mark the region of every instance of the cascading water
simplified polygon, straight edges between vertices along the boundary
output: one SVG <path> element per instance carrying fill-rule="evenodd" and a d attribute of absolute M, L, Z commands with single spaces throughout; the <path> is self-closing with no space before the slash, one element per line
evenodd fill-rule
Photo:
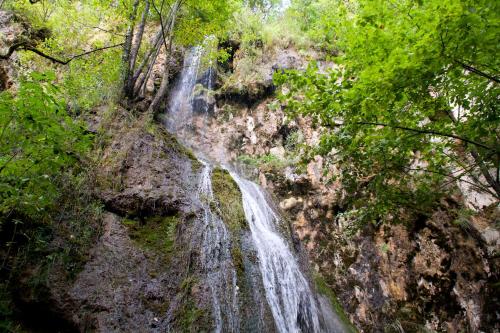
<path fill-rule="evenodd" d="M 243 179 L 235 173 L 230 173 L 238 185 L 242 193 L 245 214 L 250 227 L 253 239 L 258 251 L 259 261 L 267 298 L 273 314 L 279 332 L 321 332 L 318 312 L 315 300 L 306 279 L 300 270 L 296 261 L 287 245 L 276 229 L 276 224 L 280 219 L 268 203 L 260 187 L 250 181 Z"/>
<path fill-rule="evenodd" d="M 227 168 L 241 191 L 245 216 L 250 229 L 252 246 L 255 250 L 258 263 L 258 269 L 266 300 L 274 320 L 274 327 L 279 333 L 340 332 L 346 331 L 330 307 L 327 301 L 314 293 L 309 286 L 309 281 L 301 271 L 300 267 L 284 237 L 279 233 L 279 227 L 282 220 L 269 203 L 263 190 L 256 184 L 243 178 L 231 169 Z M 231 254 L 231 236 L 221 218 L 213 212 L 210 203 L 214 201 L 211 179 L 211 168 L 208 163 L 201 161 L 204 166 L 200 178 L 198 195 L 202 204 L 204 226 L 201 259 L 212 298 L 212 308 L 215 325 L 215 332 L 239 332 L 242 322 L 239 315 L 244 310 L 237 308 L 245 303 L 239 300 L 237 284 L 244 283 L 238 280 Z M 167 127 L 185 143 L 195 146 L 198 154 L 206 156 L 208 152 L 200 151 L 199 138 L 185 137 L 194 133 L 179 130 L 190 126 L 193 116 L 192 99 L 193 91 L 197 81 L 203 50 L 202 46 L 191 49 L 186 56 L 180 79 L 174 90 L 169 107 Z M 211 89 L 211 68 L 208 68 L 209 78 L 205 84 Z M 265 321 L 261 310 L 259 316 L 261 321 Z M 208 110 L 205 110 L 205 118 Z"/>
<path fill-rule="evenodd" d="M 211 291 L 212 299 L 212 307 L 216 327 L 214 332 L 234 332 L 238 331 L 239 323 L 236 278 L 236 274 L 233 264 L 230 250 L 231 242 L 229 234 L 223 221 L 211 211 L 210 203 L 214 201 L 211 178 L 211 167 L 203 161 L 201 161 L 204 165 L 200 178 L 200 183 L 198 191 L 198 195 L 203 209 L 203 217 L 205 229 L 203 232 L 203 243 L 201 256 L 203 267 L 207 275 L 207 282 Z"/>
<path fill-rule="evenodd" d="M 200 62 L 203 52 L 203 48 L 199 46 L 190 49 L 190 50 L 185 57 L 180 79 L 176 85 L 168 106 L 168 116 L 166 123 L 167 129 L 175 134 L 191 121 L 193 109 L 192 108 L 193 90 L 196 83 Z"/>

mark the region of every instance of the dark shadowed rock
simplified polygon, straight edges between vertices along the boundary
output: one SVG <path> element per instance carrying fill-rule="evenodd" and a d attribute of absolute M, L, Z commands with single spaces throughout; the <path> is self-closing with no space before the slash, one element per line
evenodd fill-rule
<path fill-rule="evenodd" d="M 119 129 L 103 153 L 101 175 L 101 189 L 100 194 L 108 209 L 121 215 L 142 217 L 158 215 L 170 215 L 178 212 L 188 214 L 197 208 L 193 207 L 192 194 L 196 187 L 198 163 L 191 153 L 181 146 L 174 137 L 169 134 L 162 127 L 155 127 L 155 133 L 149 133 L 145 128 L 144 120 L 138 120 L 133 124 L 123 123 L 124 127 Z"/>

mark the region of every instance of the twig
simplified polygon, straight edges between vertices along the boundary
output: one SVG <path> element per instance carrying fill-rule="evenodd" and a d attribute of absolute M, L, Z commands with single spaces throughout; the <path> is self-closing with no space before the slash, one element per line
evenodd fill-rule
<path fill-rule="evenodd" d="M 107 33 L 116 35 L 121 37 L 125 37 L 125 35 L 102 28 L 98 26 L 89 26 L 81 22 L 78 21 L 74 21 L 77 23 L 81 25 L 82 27 L 90 29 L 96 29 Z"/>
<path fill-rule="evenodd" d="M 478 75 L 488 79 L 496 83 L 500 83 L 500 79 L 499 79 L 496 77 L 490 75 L 475 68 L 470 65 L 464 63 L 456 59 L 453 61 L 458 64 L 463 68 L 470 72 L 474 73 Z"/>

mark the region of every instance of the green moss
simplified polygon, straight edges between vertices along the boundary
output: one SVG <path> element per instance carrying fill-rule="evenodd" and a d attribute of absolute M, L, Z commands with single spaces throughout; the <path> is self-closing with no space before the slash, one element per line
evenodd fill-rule
<path fill-rule="evenodd" d="M 212 184 L 215 198 L 219 205 L 219 210 L 223 221 L 233 234 L 236 234 L 240 230 L 248 228 L 242 202 L 242 195 L 237 185 L 228 172 L 218 168 L 213 170 L 212 175 Z"/>
<path fill-rule="evenodd" d="M 188 157 L 193 163 L 193 168 L 197 169 L 197 168 L 201 167 L 201 164 L 196 157 L 192 151 L 181 144 L 179 142 L 176 137 L 169 133 L 165 130 L 164 129 L 160 129 L 160 130 L 163 135 L 164 141 L 168 147 L 175 151 Z"/>
<path fill-rule="evenodd" d="M 176 216 L 171 216 L 165 217 L 155 216 L 147 219 L 142 223 L 135 220 L 125 219 L 121 222 L 128 228 L 131 239 L 143 249 L 166 257 L 170 255 L 173 251 L 175 243 L 176 229 L 180 219 Z"/>
<path fill-rule="evenodd" d="M 321 274 L 317 273 L 314 275 L 314 279 L 317 291 L 322 295 L 328 298 L 334 311 L 339 317 L 342 321 L 345 327 L 349 333 L 357 333 L 357 330 L 352 324 L 348 318 L 342 306 L 338 300 L 333 290 L 329 287 L 324 278 Z"/>
<path fill-rule="evenodd" d="M 206 332 L 210 332 L 211 328 L 211 322 L 206 310 L 198 308 L 194 302 L 190 299 L 182 305 L 178 310 L 176 314 L 177 322 L 177 327 L 176 331 L 189 333 Z"/>
<path fill-rule="evenodd" d="M 175 327 L 174 331 L 179 332 L 210 332 L 212 329 L 212 324 L 210 312 L 206 309 L 199 308 L 193 299 L 192 291 L 194 286 L 197 284 L 197 279 L 192 276 L 187 276 L 182 282 L 180 286 L 180 290 L 183 300 L 182 304 L 177 309 L 175 313 Z"/>
<path fill-rule="evenodd" d="M 187 276 L 182 282 L 180 286 L 181 290 L 182 291 L 187 295 L 189 295 L 191 291 L 191 289 L 194 285 L 196 283 L 196 279 L 192 276 Z"/>
<path fill-rule="evenodd" d="M 232 247 L 231 252 L 233 263 L 235 267 L 238 279 L 238 281 L 243 281 L 245 275 L 244 271 L 246 270 L 244 268 L 243 257 L 239 244 L 239 242 L 233 242 L 233 246 Z"/>

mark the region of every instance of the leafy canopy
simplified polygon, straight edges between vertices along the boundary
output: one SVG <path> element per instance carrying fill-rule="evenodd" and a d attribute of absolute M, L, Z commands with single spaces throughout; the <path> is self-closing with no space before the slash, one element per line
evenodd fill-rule
<path fill-rule="evenodd" d="M 13 212 L 43 221 L 44 213 L 47 209 L 51 208 L 59 193 L 55 180 L 66 170 L 75 164 L 90 147 L 91 139 L 86 133 L 83 126 L 67 115 L 65 102 L 60 97 L 60 92 L 51 82 L 55 80 L 55 75 L 50 72 L 42 73 L 32 72 L 30 77 L 22 81 L 16 96 L 8 92 L 1 93 L 0 98 L 0 216 L 8 219 Z"/>
<path fill-rule="evenodd" d="M 500 61 L 497 56 L 500 48 L 498 38 L 500 31 L 499 2 L 478 0 L 377 1 L 362 0 L 358 1 L 330 1 L 330 17 L 321 17 L 322 23 L 318 25 L 326 35 L 335 37 L 335 46 L 341 53 L 335 60 L 338 65 L 325 75 L 313 64 L 304 72 L 293 71 L 276 76 L 276 81 L 286 87 L 282 96 L 292 114 L 309 115 L 325 128 L 320 145 L 313 152 L 327 156 L 341 167 L 340 179 L 350 196 L 350 204 L 362 211 L 366 219 L 373 220 L 387 215 L 397 219 L 403 206 L 419 213 L 436 199 L 445 185 L 458 179 L 468 182 L 478 189 L 498 197 L 492 182 L 485 179 L 485 170 L 498 182 L 500 135 L 499 96 L 500 90 L 497 77 Z"/>

